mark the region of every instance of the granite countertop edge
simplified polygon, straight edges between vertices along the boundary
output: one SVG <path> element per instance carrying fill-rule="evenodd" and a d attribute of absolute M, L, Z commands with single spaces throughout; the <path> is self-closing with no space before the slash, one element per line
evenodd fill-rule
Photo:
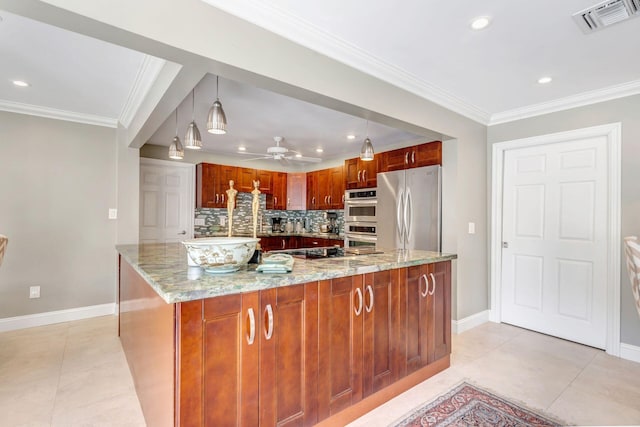
<path fill-rule="evenodd" d="M 115 248 L 120 254 L 165 302 L 170 304 L 286 286 L 413 266 L 456 259 L 458 255 L 437 252 L 389 250 L 381 254 L 363 255 L 356 255 L 340 258 L 314 259 L 315 260 L 296 259 L 292 273 L 280 274 L 259 273 L 255 271 L 256 265 L 243 266 L 237 273 L 213 274 L 205 273 L 201 267 L 188 267 L 186 251 L 181 243 L 162 244 L 119 245 Z"/>

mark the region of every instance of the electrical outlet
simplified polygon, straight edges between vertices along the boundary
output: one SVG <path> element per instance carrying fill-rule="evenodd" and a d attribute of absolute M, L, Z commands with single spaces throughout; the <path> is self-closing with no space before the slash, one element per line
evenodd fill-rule
<path fill-rule="evenodd" d="M 117 209 L 111 208 L 110 208 L 108 212 L 108 219 L 117 219 Z"/>
<path fill-rule="evenodd" d="M 36 298 L 40 298 L 40 286 L 31 286 L 29 289 L 29 298 L 32 299 Z"/>
<path fill-rule="evenodd" d="M 225 226 L 226 224 L 226 218 L 227 220 L 226 216 L 220 216 L 219 219 L 220 226 Z"/>
<path fill-rule="evenodd" d="M 475 234 L 475 223 L 473 222 L 469 222 L 468 225 L 468 233 L 471 234 Z"/>
<path fill-rule="evenodd" d="M 202 226 L 206 225 L 205 223 L 205 219 L 203 218 L 196 218 L 195 221 L 195 225 L 198 226 Z"/>

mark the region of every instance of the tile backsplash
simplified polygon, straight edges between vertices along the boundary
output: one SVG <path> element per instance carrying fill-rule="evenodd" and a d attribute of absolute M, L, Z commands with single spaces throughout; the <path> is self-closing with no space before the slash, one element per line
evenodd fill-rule
<path fill-rule="evenodd" d="M 290 220 L 295 224 L 299 220 L 308 232 L 320 232 L 320 225 L 327 222 L 325 216 L 327 212 L 335 212 L 337 216 L 336 222 L 339 233 L 343 233 L 344 215 L 343 210 L 327 211 L 315 210 L 303 211 L 281 210 L 266 210 L 266 194 L 260 194 L 260 203 L 258 233 L 271 231 L 271 218 L 280 217 L 284 223 Z M 195 213 L 195 219 L 204 220 L 204 225 L 194 225 L 195 237 L 205 236 L 213 232 L 226 232 L 228 228 L 227 208 L 196 208 Z M 248 193 L 237 193 L 236 207 L 233 212 L 233 233 L 251 233 L 253 229 L 252 218 L 252 195 Z M 221 217 L 224 217 L 224 226 L 221 225 Z M 262 228 L 259 226 L 262 221 Z"/>

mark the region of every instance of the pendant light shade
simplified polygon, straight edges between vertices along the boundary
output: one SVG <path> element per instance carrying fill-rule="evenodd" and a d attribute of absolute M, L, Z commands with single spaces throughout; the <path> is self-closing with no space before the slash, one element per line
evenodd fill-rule
<path fill-rule="evenodd" d="M 361 148 L 360 157 L 361 160 L 366 161 L 370 161 L 374 160 L 374 149 L 371 141 L 368 136 L 368 120 L 367 123 L 367 136 L 365 139 Z"/>
<path fill-rule="evenodd" d="M 226 129 L 227 123 L 225 114 L 221 104 L 218 97 L 218 75 L 216 78 L 216 100 L 213 104 L 209 111 L 207 123 L 207 132 L 214 134 L 226 134 Z"/>
<path fill-rule="evenodd" d="M 195 103 L 195 99 L 194 88 L 192 91 L 192 120 L 187 129 L 184 142 L 184 147 L 188 149 L 198 150 L 202 148 L 202 141 L 200 132 L 195 122 L 194 117 Z"/>
<path fill-rule="evenodd" d="M 177 129 L 177 108 L 176 111 L 176 135 L 173 140 L 169 148 L 169 156 L 171 159 L 180 160 L 184 158 L 184 149 L 177 134 L 178 134 Z"/>

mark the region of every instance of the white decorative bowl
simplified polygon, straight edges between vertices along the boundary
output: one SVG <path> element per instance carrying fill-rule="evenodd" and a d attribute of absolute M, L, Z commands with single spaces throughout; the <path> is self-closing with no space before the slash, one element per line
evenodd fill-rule
<path fill-rule="evenodd" d="M 214 273 L 224 273 L 233 272 L 239 270 L 241 266 L 246 265 L 253 255 L 259 238 L 239 237 L 213 237 L 211 238 L 191 239 L 182 242 L 187 249 L 189 265 L 193 264 L 203 267 L 207 272 Z"/>

